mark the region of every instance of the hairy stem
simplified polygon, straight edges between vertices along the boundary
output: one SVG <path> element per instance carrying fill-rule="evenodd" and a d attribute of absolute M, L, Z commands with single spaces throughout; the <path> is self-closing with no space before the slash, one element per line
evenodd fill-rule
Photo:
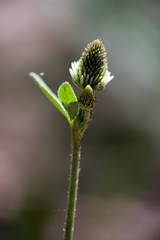
<path fill-rule="evenodd" d="M 78 139 L 76 134 L 75 133 L 74 128 L 72 128 L 72 152 L 71 161 L 70 178 L 70 182 L 68 200 L 68 204 L 66 222 L 65 231 L 64 240 L 72 240 L 73 238 L 74 224 L 75 218 L 76 204 L 77 200 L 78 184 L 79 174 L 80 156 L 80 142 Z"/>
<path fill-rule="evenodd" d="M 80 105 L 79 106 L 78 112 L 71 126 L 72 134 L 72 153 L 71 162 L 70 177 L 69 182 L 70 180 L 68 199 L 68 203 L 66 221 L 64 240 L 72 240 L 73 238 L 74 227 L 75 215 L 77 198 L 78 188 L 79 173 L 80 157 L 80 144 L 82 139 L 85 132 L 88 127 L 91 120 L 93 104 L 92 104 L 91 108 L 85 108 Z M 79 101 L 84 104 L 88 100 L 88 96 L 90 97 L 89 92 L 85 93 L 87 92 L 83 93 Z M 93 95 L 95 100 L 95 94 L 94 96 L 92 91 L 91 93 L 91 98 Z M 95 102 L 93 99 L 93 103 Z"/>

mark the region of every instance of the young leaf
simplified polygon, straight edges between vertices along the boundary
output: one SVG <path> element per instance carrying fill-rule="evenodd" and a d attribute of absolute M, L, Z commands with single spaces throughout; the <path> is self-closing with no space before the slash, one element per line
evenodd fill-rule
<path fill-rule="evenodd" d="M 71 85 L 67 82 L 63 82 L 59 88 L 58 91 L 58 96 L 61 102 L 66 106 L 72 103 L 73 103 L 77 102 L 77 98 Z"/>
<path fill-rule="evenodd" d="M 30 75 L 41 90 L 55 107 L 65 116 L 69 123 L 71 123 L 71 120 L 69 115 L 67 111 L 64 107 L 60 100 L 59 99 L 52 91 L 43 80 L 38 74 L 31 72 L 30 74 L 29 72 L 29 77 Z"/>

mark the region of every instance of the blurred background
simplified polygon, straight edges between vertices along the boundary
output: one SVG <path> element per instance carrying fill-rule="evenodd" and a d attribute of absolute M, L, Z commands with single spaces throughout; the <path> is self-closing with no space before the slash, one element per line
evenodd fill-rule
<path fill-rule="evenodd" d="M 108 63 L 109 69 L 115 77 L 107 86 L 105 91 L 98 93 L 98 99 L 93 120 L 83 140 L 79 194 L 75 232 L 75 240 L 160 240 L 160 106 L 160 83 L 159 79 L 160 65 L 160 1 L 152 0 L 133 1 L 127 0 L 32 0 L 0 0 L 0 7 L 0 240 L 55 240 L 62 239 L 67 200 L 67 195 L 70 160 L 70 130 L 66 121 L 61 115 L 50 103 L 27 75 L 31 71 L 38 73 L 44 72 L 44 79 L 55 92 L 63 81 L 72 81 L 68 71 L 71 62 L 79 59 L 84 48 L 90 41 L 99 38 L 103 41 L 108 53 Z"/>

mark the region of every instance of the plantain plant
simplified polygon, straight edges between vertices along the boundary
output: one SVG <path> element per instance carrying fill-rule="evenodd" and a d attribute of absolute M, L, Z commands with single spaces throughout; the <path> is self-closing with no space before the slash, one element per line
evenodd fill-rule
<path fill-rule="evenodd" d="M 65 223 L 64 240 L 72 240 L 73 238 L 76 205 L 78 188 L 79 174 L 80 157 L 81 149 L 81 141 L 85 132 L 89 125 L 92 118 L 93 111 L 96 103 L 96 92 L 104 89 L 108 82 L 113 79 L 113 77 L 108 70 L 107 62 L 106 51 L 103 44 L 101 40 L 97 39 L 87 45 L 79 61 L 71 63 L 71 67 L 69 70 L 72 78 L 73 84 L 81 90 L 80 96 L 78 98 L 69 82 L 63 82 L 60 86 L 56 95 L 52 91 L 46 84 L 43 80 L 40 75 L 32 72 L 29 74 L 33 79 L 38 86 L 55 107 L 58 109 L 67 120 L 71 129 L 71 147 L 72 145 L 70 176 L 69 181 L 69 185 L 68 202 L 66 219 Z"/>

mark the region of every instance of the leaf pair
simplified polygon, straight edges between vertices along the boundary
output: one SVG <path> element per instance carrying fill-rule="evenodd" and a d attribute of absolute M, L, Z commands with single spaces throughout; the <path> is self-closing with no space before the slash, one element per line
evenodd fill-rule
<path fill-rule="evenodd" d="M 31 76 L 34 81 L 38 86 L 41 90 L 55 107 L 64 115 L 70 124 L 72 123 L 72 120 L 66 108 L 72 103 L 74 103 L 78 101 L 73 89 L 71 85 L 67 82 L 63 82 L 60 86 L 58 90 L 58 98 L 52 91 L 38 74 L 32 72 L 28 75 Z"/>

